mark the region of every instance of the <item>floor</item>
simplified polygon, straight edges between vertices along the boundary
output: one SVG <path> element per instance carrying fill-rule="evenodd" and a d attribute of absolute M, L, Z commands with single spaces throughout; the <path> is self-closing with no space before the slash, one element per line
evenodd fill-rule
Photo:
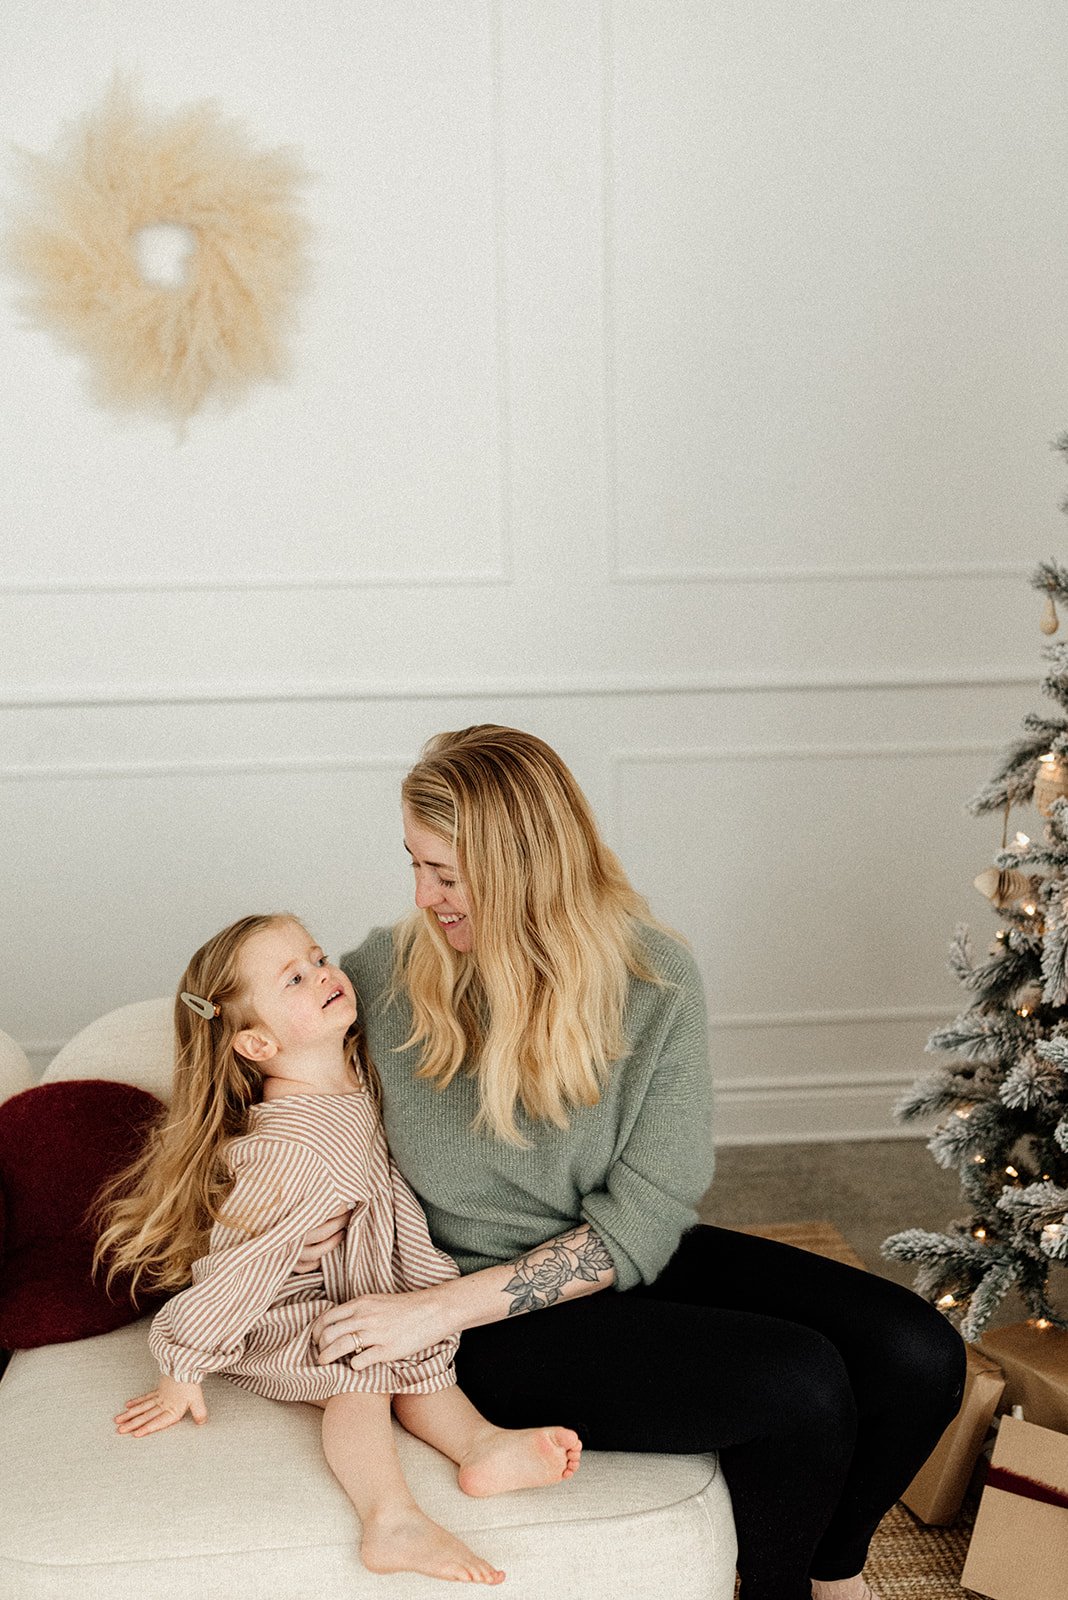
<path fill-rule="evenodd" d="M 701 1220 L 728 1227 L 803 1221 L 832 1222 L 870 1270 L 912 1288 L 915 1274 L 913 1265 L 885 1260 L 879 1251 L 883 1238 L 912 1227 L 943 1231 L 949 1221 L 968 1215 L 955 1170 L 945 1171 L 934 1162 L 924 1140 L 908 1138 L 842 1143 L 733 1147 L 718 1151 L 715 1179 L 700 1208 Z M 994 1314 L 991 1327 L 1019 1321 L 1028 1313 L 1014 1294 L 1009 1294 Z M 1054 1275 L 1053 1303 L 1068 1314 L 1068 1288 L 1061 1275 Z"/>
<path fill-rule="evenodd" d="M 799 1221 L 831 1221 L 870 1269 L 911 1287 L 915 1269 L 908 1265 L 887 1261 L 881 1256 L 879 1246 L 887 1235 L 913 1226 L 941 1231 L 952 1218 L 966 1213 L 956 1173 L 938 1167 L 921 1139 L 891 1139 L 865 1142 L 733 1147 L 718 1151 L 715 1179 L 701 1207 L 701 1220 L 728 1227 Z"/>

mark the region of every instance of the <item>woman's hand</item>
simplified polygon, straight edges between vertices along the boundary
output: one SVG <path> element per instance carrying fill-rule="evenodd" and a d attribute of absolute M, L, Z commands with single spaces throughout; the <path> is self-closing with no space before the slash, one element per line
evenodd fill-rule
<path fill-rule="evenodd" d="M 362 1295 L 322 1312 L 312 1325 L 312 1342 L 319 1347 L 317 1359 L 320 1365 L 351 1357 L 346 1363 L 357 1372 L 379 1363 L 402 1359 L 435 1345 L 456 1331 L 446 1323 L 439 1291 L 436 1287 L 400 1293 Z"/>
<path fill-rule="evenodd" d="M 182 1382 L 162 1374 L 157 1389 L 149 1393 L 127 1401 L 123 1411 L 114 1418 L 117 1433 L 140 1437 L 174 1426 L 188 1411 L 199 1426 L 207 1421 L 207 1412 L 201 1383 L 195 1382 Z"/>
<path fill-rule="evenodd" d="M 310 1272 L 318 1268 L 324 1256 L 337 1247 L 343 1240 L 352 1212 L 344 1211 L 309 1230 L 300 1253 L 295 1262 L 293 1272 L 298 1273 Z"/>

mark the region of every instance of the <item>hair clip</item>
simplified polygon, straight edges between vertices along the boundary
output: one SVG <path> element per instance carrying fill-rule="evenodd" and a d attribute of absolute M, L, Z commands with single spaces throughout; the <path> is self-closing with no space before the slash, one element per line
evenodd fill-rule
<path fill-rule="evenodd" d="M 208 1020 L 212 1020 L 220 1014 L 220 1007 L 218 1003 L 212 1000 L 205 999 L 190 992 L 182 991 L 179 997 L 190 1009 Z"/>

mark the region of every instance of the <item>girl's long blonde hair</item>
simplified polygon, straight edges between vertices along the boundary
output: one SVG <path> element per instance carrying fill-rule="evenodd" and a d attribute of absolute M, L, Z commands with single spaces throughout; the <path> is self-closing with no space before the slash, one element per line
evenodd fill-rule
<path fill-rule="evenodd" d="M 627 1050 L 622 1021 L 629 977 L 661 982 L 644 958 L 639 939 L 641 925 L 660 927 L 600 835 L 586 798 L 561 758 L 536 736 L 498 725 L 481 725 L 433 737 L 402 785 L 402 799 L 414 821 L 452 846 L 465 889 L 476 940 L 470 955 L 451 948 L 432 912 L 415 912 L 396 929 L 394 984 L 410 996 L 414 1027 L 403 1048 L 422 1045 L 419 1074 L 444 1088 L 466 1064 L 479 1080 L 480 1107 L 476 1124 L 514 1145 L 526 1144 L 516 1113 L 565 1128 L 574 1107 L 598 1103 L 610 1068 Z"/>
<path fill-rule="evenodd" d="M 240 954 L 251 936 L 278 923 L 299 921 L 286 913 L 246 916 L 221 931 L 196 952 L 182 978 L 174 1005 L 175 1062 L 172 1100 L 136 1161 L 106 1186 L 96 1205 L 101 1227 L 94 1258 L 94 1270 L 107 1262 L 106 1284 L 129 1277 L 132 1298 L 143 1292 L 173 1291 L 189 1283 L 191 1263 L 204 1252 L 210 1227 L 219 1219 L 233 1180 L 222 1161 L 226 1143 L 247 1131 L 249 1108 L 263 1097 L 260 1068 L 237 1052 L 233 1042 L 242 1029 L 255 1025 L 240 970 Z M 347 1059 L 364 1064 L 362 1029 L 357 1023 L 346 1036 Z M 198 1014 L 179 998 L 184 990 L 216 1005 L 219 1013 L 209 1018 Z"/>

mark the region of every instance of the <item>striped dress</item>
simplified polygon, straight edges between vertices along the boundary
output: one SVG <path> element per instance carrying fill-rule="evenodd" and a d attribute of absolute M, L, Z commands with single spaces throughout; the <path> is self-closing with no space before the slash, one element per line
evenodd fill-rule
<path fill-rule="evenodd" d="M 181 1381 L 200 1381 L 207 1373 L 222 1372 L 238 1385 L 269 1399 L 322 1401 L 341 1392 L 429 1393 L 453 1385 L 457 1338 L 450 1337 L 407 1358 L 353 1372 L 346 1357 L 323 1367 L 315 1362 L 310 1325 L 326 1309 L 358 1294 L 404 1292 L 456 1277 L 455 1263 L 432 1245 L 421 1208 L 390 1157 L 375 1101 L 368 1093 L 356 1092 L 336 1095 L 290 1096 L 252 1107 L 248 1133 L 230 1143 L 225 1154 L 235 1179 L 220 1222 L 211 1231 L 207 1254 L 192 1264 L 192 1285 L 168 1301 L 151 1324 L 150 1347 L 163 1372 Z M 353 1212 L 344 1241 L 313 1272 L 294 1274 L 293 1267 L 309 1228 L 350 1207 Z"/>

